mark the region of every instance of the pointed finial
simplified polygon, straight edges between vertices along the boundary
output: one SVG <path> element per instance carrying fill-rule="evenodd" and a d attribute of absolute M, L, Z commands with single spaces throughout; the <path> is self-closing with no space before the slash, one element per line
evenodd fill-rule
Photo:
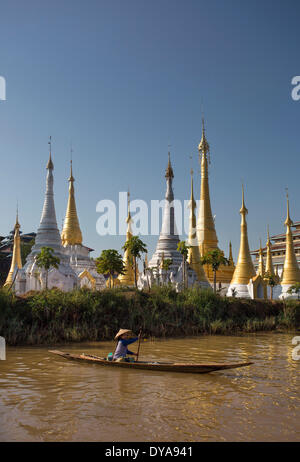
<path fill-rule="evenodd" d="M 247 214 L 248 212 L 247 208 L 245 207 L 244 194 L 244 186 L 242 183 L 242 206 L 240 210 L 240 213 L 243 214 Z"/>
<path fill-rule="evenodd" d="M 165 175 L 165 178 L 174 178 L 174 175 L 173 170 L 171 165 L 170 152 L 169 150 L 168 152 L 168 164 Z"/>
<path fill-rule="evenodd" d="M 285 223 L 286 226 L 291 227 L 289 226 L 293 225 L 293 222 L 290 217 L 289 204 L 289 199 L 288 188 L 285 188 L 286 192 L 287 204 L 287 217 Z"/>
<path fill-rule="evenodd" d="M 72 160 L 73 150 L 72 145 L 71 143 L 70 156 L 70 176 L 68 181 L 70 182 L 74 182 L 75 180 L 73 176 L 72 165 Z"/>
<path fill-rule="evenodd" d="M 16 215 L 16 219 L 15 228 L 20 228 L 20 225 L 18 219 L 18 202 L 17 200 Z"/>
<path fill-rule="evenodd" d="M 199 155 L 199 161 L 201 160 L 200 155 L 201 152 L 204 156 L 208 154 L 209 154 L 210 150 L 209 145 L 206 139 L 204 118 L 202 115 L 202 137 L 198 147 Z M 210 158 L 209 161 L 210 163 Z"/>
<path fill-rule="evenodd" d="M 127 205 L 128 213 L 126 221 L 127 223 L 131 222 L 130 206 L 130 192 L 128 187 L 127 198 Z"/>
<path fill-rule="evenodd" d="M 51 155 L 52 154 L 51 149 L 51 141 L 52 137 L 50 135 L 48 143 L 49 145 L 49 158 L 46 169 L 52 169 L 54 168 Z"/>

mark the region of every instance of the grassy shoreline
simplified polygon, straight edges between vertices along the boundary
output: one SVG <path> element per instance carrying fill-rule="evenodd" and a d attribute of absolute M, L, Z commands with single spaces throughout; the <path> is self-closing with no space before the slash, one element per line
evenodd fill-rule
<path fill-rule="evenodd" d="M 41 292 L 29 293 L 21 298 L 0 288 L 0 336 L 4 336 L 8 345 L 43 345 L 90 341 L 111 340 L 120 327 L 128 328 L 136 332 L 142 327 L 145 337 L 180 337 L 207 334 L 231 335 L 245 333 L 280 330 L 285 331 L 290 330 L 295 331 L 300 328 L 300 302 L 293 300 L 288 301 L 250 300 L 217 296 L 208 290 L 188 289 L 179 293 L 168 287 L 156 287 L 151 292 L 137 291 L 124 288 L 108 289 L 101 292 L 79 289 L 65 293 L 55 289 Z"/>

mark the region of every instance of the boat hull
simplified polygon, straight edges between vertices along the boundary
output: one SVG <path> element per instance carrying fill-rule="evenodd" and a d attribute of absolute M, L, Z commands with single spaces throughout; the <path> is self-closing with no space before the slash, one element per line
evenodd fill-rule
<path fill-rule="evenodd" d="M 66 359 L 90 363 L 91 364 L 96 364 L 109 367 L 123 368 L 139 370 L 150 370 L 166 372 L 195 373 L 199 374 L 203 373 L 207 373 L 220 370 L 231 369 L 243 367 L 253 364 L 252 362 L 219 364 L 217 363 L 200 364 L 192 363 L 184 363 L 150 362 L 143 361 L 133 362 L 120 362 L 110 361 L 96 356 L 84 354 L 79 355 L 77 354 L 71 354 L 66 352 L 62 352 L 58 350 L 49 350 L 49 352 L 60 356 Z"/>

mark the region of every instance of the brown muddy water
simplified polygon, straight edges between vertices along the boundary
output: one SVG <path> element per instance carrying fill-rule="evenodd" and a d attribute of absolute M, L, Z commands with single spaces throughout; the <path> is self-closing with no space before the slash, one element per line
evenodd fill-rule
<path fill-rule="evenodd" d="M 300 441 L 300 394 L 299 390 L 300 362 L 292 359 L 292 339 L 297 334 L 261 333 L 237 337 L 221 336 L 205 336 L 181 339 L 145 341 L 141 345 L 141 359 L 201 362 L 216 362 L 255 361 L 253 366 L 201 375 L 148 371 L 138 371 L 105 367 L 69 361 L 49 353 L 47 347 L 29 347 L 7 348 L 7 361 L 0 361 L 0 441 L 136 441 L 198 442 L 203 441 Z M 59 346 L 64 351 L 104 355 L 113 350 L 114 342 L 100 342 Z M 130 349 L 136 350 L 135 343 Z"/>

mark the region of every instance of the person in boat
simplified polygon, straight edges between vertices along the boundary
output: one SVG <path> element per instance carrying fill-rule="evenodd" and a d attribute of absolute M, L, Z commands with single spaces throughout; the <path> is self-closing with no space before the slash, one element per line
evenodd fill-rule
<path fill-rule="evenodd" d="M 113 356 L 113 360 L 118 362 L 123 361 L 130 361 L 130 358 L 126 356 L 129 355 L 137 356 L 137 353 L 132 352 L 128 349 L 128 345 L 129 345 L 135 342 L 139 339 L 139 336 L 137 337 L 130 338 L 130 337 L 132 333 L 130 330 L 124 329 L 120 329 L 118 333 L 116 334 L 115 338 L 118 342 L 118 343 Z"/>

